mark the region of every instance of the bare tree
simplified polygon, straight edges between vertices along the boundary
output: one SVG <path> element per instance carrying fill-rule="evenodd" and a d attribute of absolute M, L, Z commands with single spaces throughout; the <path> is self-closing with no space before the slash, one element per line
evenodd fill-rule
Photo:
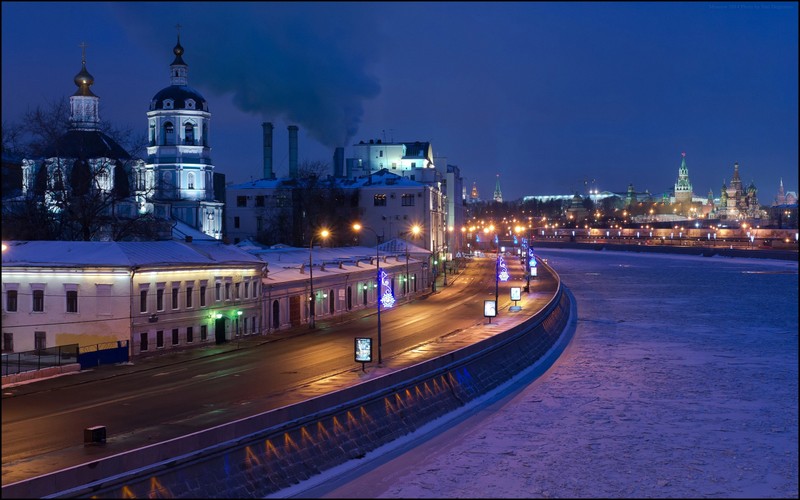
<path fill-rule="evenodd" d="M 357 190 L 346 190 L 339 186 L 335 178 L 324 173 L 331 171 L 329 164 L 320 161 L 305 162 L 299 166 L 298 175 L 293 193 L 293 230 L 292 240 L 294 246 L 304 246 L 308 244 L 312 235 L 322 228 L 326 228 L 332 231 L 332 244 L 343 244 L 349 241 L 352 236 L 350 226 L 357 213 Z"/>
<path fill-rule="evenodd" d="M 131 192 L 132 165 L 136 157 L 127 152 L 143 153 L 146 143 L 146 136 L 103 122 L 100 132 L 119 144 L 124 152 L 100 165 L 88 152 L 78 151 L 77 158 L 65 158 L 62 141 L 69 129 L 69 109 L 64 98 L 44 105 L 26 113 L 23 124 L 3 124 L 3 152 L 5 157 L 13 152 L 14 156 L 34 160 L 38 166 L 32 188 L 28 190 L 26 196 L 3 200 L 3 238 L 16 239 L 92 240 L 153 239 L 164 228 L 149 214 L 140 212 Z"/>
<path fill-rule="evenodd" d="M 21 126 L 22 132 L 22 140 L 21 149 L 27 158 L 42 158 L 54 149 L 60 139 L 68 131 L 70 111 L 67 98 L 63 97 L 53 101 L 48 101 L 25 113 Z"/>

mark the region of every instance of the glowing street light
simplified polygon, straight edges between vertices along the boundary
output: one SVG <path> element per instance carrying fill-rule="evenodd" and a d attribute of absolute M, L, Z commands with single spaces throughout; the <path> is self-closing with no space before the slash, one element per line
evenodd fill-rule
<path fill-rule="evenodd" d="M 406 285 L 405 292 L 407 296 L 410 291 L 410 287 L 409 264 L 409 253 L 408 244 L 407 241 L 405 246 L 406 258 L 406 276 L 405 283 Z M 422 231 L 419 225 L 414 225 L 411 229 L 412 234 L 415 240 L 417 235 Z"/>
<path fill-rule="evenodd" d="M 311 329 L 315 328 L 315 320 L 316 298 L 313 286 L 313 262 L 312 258 L 313 250 L 313 243 L 315 235 L 312 234 L 309 245 L 309 259 L 310 291 L 310 319 L 309 326 Z M 325 228 L 318 233 L 319 238 L 325 239 L 331 234 Z"/>
<path fill-rule="evenodd" d="M 376 231 L 370 227 L 364 226 L 359 223 L 354 223 L 352 227 L 354 231 L 358 232 L 363 229 L 367 229 L 375 234 L 376 240 L 376 251 L 377 277 L 376 281 L 377 285 L 377 295 L 376 299 L 377 315 L 377 336 L 378 366 L 382 366 L 382 348 L 381 325 L 381 307 L 385 300 L 386 303 L 386 307 L 391 307 L 394 302 L 390 292 L 388 297 L 386 297 L 381 293 L 383 286 L 383 278 L 380 266 L 379 247 L 378 242 L 378 236 Z"/>

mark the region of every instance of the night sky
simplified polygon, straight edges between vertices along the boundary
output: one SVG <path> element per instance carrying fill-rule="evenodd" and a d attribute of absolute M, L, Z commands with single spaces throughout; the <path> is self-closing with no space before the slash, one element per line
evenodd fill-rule
<path fill-rule="evenodd" d="M 2 2 L 2 122 L 19 121 L 27 109 L 69 97 L 76 89 L 72 79 L 81 70 L 81 42 L 86 42 L 87 69 L 94 77 L 102 119 L 144 134 L 150 98 L 167 85 L 178 25 L 191 85 L 210 102 L 212 161 L 231 183 L 262 177 L 262 121 L 274 123 L 273 166 L 278 177 L 288 175 L 288 125 L 299 125 L 299 161 L 321 161 L 332 165 L 333 149 L 372 139 L 431 142 L 434 154 L 459 167 L 468 190 L 475 181 L 482 199 L 491 199 L 498 173 L 505 201 L 529 195 L 584 193 L 590 188 L 623 192 L 631 182 L 637 192 L 663 193 L 675 184 L 683 151 L 695 195 L 719 194 L 723 180 L 728 184 L 737 161 L 743 183 L 755 182 L 761 204 L 771 204 L 782 177 L 786 191 L 798 190 L 798 3 L 585 3 L 379 2 L 375 3 L 141 2 Z"/>

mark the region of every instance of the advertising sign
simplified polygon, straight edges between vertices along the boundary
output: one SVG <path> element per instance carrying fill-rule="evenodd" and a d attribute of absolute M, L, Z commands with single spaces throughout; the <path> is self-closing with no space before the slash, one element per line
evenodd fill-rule
<path fill-rule="evenodd" d="M 484 317 L 496 317 L 496 304 L 494 300 L 484 300 Z"/>
<path fill-rule="evenodd" d="M 355 338 L 355 362 L 367 363 L 372 362 L 372 338 Z"/>
<path fill-rule="evenodd" d="M 511 287 L 510 292 L 510 297 L 512 301 L 517 301 L 521 300 L 521 287 Z"/>

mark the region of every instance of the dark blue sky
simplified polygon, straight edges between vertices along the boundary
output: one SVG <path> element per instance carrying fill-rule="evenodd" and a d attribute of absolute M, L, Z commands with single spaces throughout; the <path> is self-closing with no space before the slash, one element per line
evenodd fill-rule
<path fill-rule="evenodd" d="M 101 118 L 144 134 L 149 100 L 168 83 L 178 23 L 190 82 L 210 102 L 212 158 L 218 170 L 234 183 L 262 177 L 262 121 L 274 123 L 274 164 L 277 175 L 288 175 L 288 124 L 299 125 L 299 161 L 332 161 L 333 148 L 371 139 L 431 142 L 435 154 L 460 167 L 467 189 L 475 182 L 483 199 L 490 199 L 498 173 L 505 200 L 531 195 L 585 192 L 584 180 L 601 190 L 624 191 L 631 182 L 637 191 L 664 192 L 675 183 L 683 151 L 695 193 L 705 196 L 710 188 L 718 198 L 722 183 L 730 181 L 734 162 L 739 162 L 742 181 L 757 184 L 760 203 L 771 203 L 782 177 L 786 190 L 798 190 L 798 7 L 796 3 L 586 3 L 378 2 L 374 3 L 144 2 L 2 2 L 2 120 L 17 121 L 28 108 L 72 95 L 81 57 L 80 42 L 87 42 L 87 68 L 96 80 L 92 89 L 101 99 Z"/>

